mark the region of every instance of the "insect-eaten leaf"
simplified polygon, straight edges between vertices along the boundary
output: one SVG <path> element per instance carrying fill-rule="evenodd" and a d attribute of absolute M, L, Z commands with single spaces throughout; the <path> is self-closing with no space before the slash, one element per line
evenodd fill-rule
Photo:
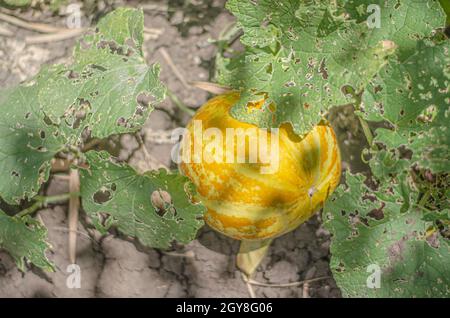
<path fill-rule="evenodd" d="M 13 258 L 21 271 L 25 271 L 25 265 L 27 261 L 34 265 L 47 271 L 54 271 L 54 266 L 47 258 L 45 254 L 50 245 L 47 241 L 47 230 L 43 225 L 28 216 L 19 218 L 8 216 L 7 214 L 0 210 L 0 249 L 6 250 Z"/>
<path fill-rule="evenodd" d="M 424 212 L 414 203 L 418 196 L 406 186 L 406 180 L 400 178 L 393 182 L 382 185 L 377 190 L 369 189 L 364 183 L 364 176 L 346 173 L 346 186 L 341 186 L 325 204 L 323 215 L 325 226 L 333 235 L 331 247 L 331 267 L 334 277 L 344 296 L 349 297 L 450 297 L 450 269 L 447 265 L 450 261 L 450 242 L 438 233 L 431 234 L 427 231 L 433 222 L 423 220 Z"/>
<path fill-rule="evenodd" d="M 65 142 L 55 126 L 45 123 L 45 115 L 41 110 L 37 97 L 40 87 L 36 85 L 6 89 L 0 92 L 0 107 L 3 111 L 3 116 L 0 117 L 0 169 L 2 173 L 0 180 L 0 195 L 6 202 L 17 205 L 22 198 L 34 196 L 38 191 L 42 183 L 48 179 L 50 168 L 50 161 L 58 151 L 62 150 Z"/>
<path fill-rule="evenodd" d="M 204 207 L 199 204 L 192 204 L 191 197 L 196 194 L 193 186 L 187 178 L 181 175 L 169 173 L 164 169 L 139 175 L 131 166 L 117 163 L 105 152 L 88 152 L 86 156 L 89 168 L 81 171 L 81 194 L 83 207 L 96 225 L 103 233 L 111 226 L 117 227 L 119 231 L 126 235 L 137 238 L 144 245 L 157 248 L 169 248 L 174 241 L 182 243 L 187 243 L 195 238 L 196 233 L 203 224 Z"/>
<path fill-rule="evenodd" d="M 3 113 L 0 124 L 0 167 L 5 177 L 0 180 L 0 196 L 9 203 L 18 203 L 21 199 L 33 197 L 49 176 L 50 161 L 59 151 L 81 147 L 87 138 L 105 138 L 111 135 L 137 131 L 141 128 L 156 103 L 164 99 L 165 89 L 159 80 L 159 65 L 146 65 L 142 54 L 143 32 L 143 10 L 119 8 L 106 16 L 100 21 L 96 29 L 87 32 L 75 47 L 72 64 L 43 67 L 40 72 L 34 79 L 15 88 L 9 88 L 0 92 L 0 108 Z"/>
<path fill-rule="evenodd" d="M 233 108 L 231 113 L 236 119 L 254 124 L 265 128 L 278 127 L 284 123 L 290 123 L 297 135 L 304 135 L 321 121 L 329 108 L 353 101 L 354 95 L 347 92 L 347 87 L 357 93 L 363 89 L 394 53 L 397 46 L 392 41 L 381 39 L 375 43 L 368 41 L 367 25 L 338 14 L 342 8 L 333 1 L 315 2 L 261 0 L 257 4 L 251 1 L 229 0 L 226 7 L 237 17 L 238 25 L 245 31 L 241 41 L 246 47 L 244 52 L 230 59 L 220 58 L 218 64 L 218 81 L 233 88 L 241 91 L 241 99 Z M 262 95 L 266 96 L 266 103 L 257 109 L 248 107 L 262 99 Z M 256 40 L 254 35 L 259 33 L 267 37 L 267 41 Z"/>
<path fill-rule="evenodd" d="M 385 121 L 391 125 L 393 129 L 380 128 L 376 130 L 377 135 L 375 141 L 383 144 L 389 149 L 408 148 L 412 153 L 410 165 L 416 164 L 423 168 L 428 168 L 437 173 L 450 172 L 450 164 L 448 160 L 450 153 L 450 135 L 449 130 L 450 110 L 450 45 L 449 40 L 439 44 L 418 42 L 416 53 L 403 62 L 394 61 L 388 64 L 374 79 L 363 96 L 364 108 L 360 111 L 366 119 L 372 121 Z"/>
<path fill-rule="evenodd" d="M 226 7 L 236 16 L 238 25 L 244 32 L 241 41 L 245 47 L 245 51 L 231 58 L 218 57 L 217 64 L 219 82 L 241 91 L 241 99 L 234 107 L 231 112 L 236 119 L 267 128 L 278 127 L 284 123 L 290 123 L 297 135 L 304 135 L 319 122 L 331 107 L 348 103 L 367 86 L 369 82 L 390 59 L 398 59 L 403 61 L 415 52 L 417 40 L 431 36 L 434 29 L 443 26 L 445 22 L 445 15 L 438 3 L 432 0 L 420 1 L 391 1 L 308 1 L 264 0 L 257 1 L 243 0 L 229 0 Z M 249 107 L 261 99 L 261 94 L 267 97 L 264 105 L 257 109 Z M 405 19 L 412 22 L 414 27 L 405 27 Z M 354 94 L 348 94 L 348 87 Z M 378 20 L 371 24 L 372 19 Z"/>

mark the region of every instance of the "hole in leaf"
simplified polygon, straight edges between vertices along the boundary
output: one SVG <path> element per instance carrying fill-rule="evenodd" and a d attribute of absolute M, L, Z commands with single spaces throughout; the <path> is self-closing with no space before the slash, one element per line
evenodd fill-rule
<path fill-rule="evenodd" d="M 366 226 L 369 226 L 369 223 L 367 218 L 363 217 L 360 218 L 361 222 L 362 223 Z"/>
<path fill-rule="evenodd" d="M 66 74 L 68 75 L 66 75 L 68 79 L 76 79 L 80 77 L 79 73 L 76 72 L 72 70 L 71 70 Z"/>
<path fill-rule="evenodd" d="M 381 206 L 380 208 L 371 210 L 367 215 L 372 218 L 376 220 L 380 220 L 384 218 L 384 214 L 383 209 L 385 207 L 385 203 L 383 202 L 381 202 Z"/>
<path fill-rule="evenodd" d="M 132 48 L 137 49 L 136 44 L 133 40 L 134 39 L 128 38 L 125 40 L 125 44 L 128 46 Z"/>
<path fill-rule="evenodd" d="M 43 121 L 44 119 L 44 123 L 49 126 L 54 125 L 55 125 L 51 119 L 46 115 L 45 114 Z"/>
<path fill-rule="evenodd" d="M 172 199 L 169 193 L 165 191 L 160 189 L 160 190 L 153 191 L 151 195 L 151 202 L 157 214 L 162 217 L 165 214 L 172 203 Z"/>
<path fill-rule="evenodd" d="M 417 118 L 418 121 L 424 123 L 430 123 L 436 118 L 438 111 L 436 106 L 435 105 L 431 105 L 429 106 L 421 112 L 421 113 Z"/>
<path fill-rule="evenodd" d="M 406 148 L 404 145 L 401 145 L 398 149 L 400 159 L 404 159 L 411 160 L 413 153 L 410 149 Z"/>
<path fill-rule="evenodd" d="M 141 106 L 137 106 L 134 113 L 135 116 L 142 116 L 144 112 L 145 108 Z"/>
<path fill-rule="evenodd" d="M 323 76 L 321 77 L 325 80 L 327 80 L 329 75 L 328 76 L 328 71 L 325 64 L 325 59 L 322 59 L 322 60 L 319 67 L 319 73 Z"/>
<path fill-rule="evenodd" d="M 284 86 L 287 87 L 293 87 L 297 84 L 293 81 L 289 81 L 285 83 Z"/>
<path fill-rule="evenodd" d="M 99 91 L 97 89 L 96 91 L 90 92 L 89 95 L 94 98 L 98 96 L 99 95 Z"/>
<path fill-rule="evenodd" d="M 154 96 L 145 92 L 142 92 L 137 95 L 136 100 L 139 105 L 145 109 L 150 105 L 150 103 L 154 102 L 155 100 Z"/>
<path fill-rule="evenodd" d="M 100 71 L 103 72 L 107 71 L 108 70 L 104 67 L 100 65 L 95 64 L 91 64 L 90 67 L 92 68 Z"/>
<path fill-rule="evenodd" d="M 348 85 L 345 85 L 341 87 L 341 90 L 343 94 L 347 97 L 352 97 L 354 93 L 354 90 L 352 86 Z"/>
<path fill-rule="evenodd" d="M 102 189 L 94 193 L 93 198 L 94 202 L 98 204 L 103 204 L 106 202 L 107 202 L 112 199 L 112 196 L 110 191 L 106 189 Z"/>
<path fill-rule="evenodd" d="M 341 262 L 340 262 L 337 267 L 336 270 L 338 272 L 343 272 L 345 271 L 345 267 L 343 263 Z"/>
<path fill-rule="evenodd" d="M 380 85 L 376 85 L 374 88 L 374 92 L 375 94 L 382 91 L 383 89 L 384 88 Z"/>
<path fill-rule="evenodd" d="M 120 117 L 117 121 L 116 123 L 118 126 L 122 126 L 125 127 L 127 123 L 126 119 L 124 117 Z"/>
<path fill-rule="evenodd" d="M 129 56 L 133 54 L 133 50 L 130 49 L 125 52 L 123 47 L 119 45 L 114 41 L 106 41 L 105 40 L 98 42 L 97 47 L 97 48 L 102 49 L 109 49 L 110 53 L 115 54 L 127 56 Z"/>

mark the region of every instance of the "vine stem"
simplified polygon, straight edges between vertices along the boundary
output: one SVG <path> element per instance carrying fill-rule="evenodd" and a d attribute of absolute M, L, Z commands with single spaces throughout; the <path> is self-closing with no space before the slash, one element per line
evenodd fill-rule
<path fill-rule="evenodd" d="M 363 130 L 363 132 L 369 145 L 369 146 L 373 147 L 373 135 L 368 124 L 362 117 L 358 116 L 359 120 L 360 123 Z"/>
<path fill-rule="evenodd" d="M 166 92 L 169 97 L 176 105 L 179 109 L 187 113 L 188 115 L 193 116 L 195 112 L 193 109 L 191 109 L 188 107 L 183 103 L 182 103 L 176 95 L 168 89 L 167 88 Z"/>
<path fill-rule="evenodd" d="M 35 203 L 29 207 L 16 214 L 15 217 L 19 218 L 33 213 L 39 209 L 48 205 L 49 204 L 54 203 L 58 203 L 69 199 L 73 196 L 77 196 L 80 194 L 78 193 L 64 193 L 66 194 L 62 194 L 53 196 L 39 196 L 39 195 L 34 197 Z"/>
<path fill-rule="evenodd" d="M 374 150 L 378 150 L 378 148 L 373 142 L 374 138 L 371 130 L 367 122 L 364 118 L 358 114 L 356 114 L 358 118 L 364 134 L 367 141 L 370 147 Z M 357 110 L 359 110 L 362 101 L 361 100 L 361 95 L 357 95 L 353 94 L 353 95 L 356 100 L 354 107 Z"/>
<path fill-rule="evenodd" d="M 426 204 L 428 200 L 431 195 L 431 191 L 429 188 L 424 194 L 420 200 L 418 204 L 419 207 L 421 208 L 425 208 L 425 204 Z"/>

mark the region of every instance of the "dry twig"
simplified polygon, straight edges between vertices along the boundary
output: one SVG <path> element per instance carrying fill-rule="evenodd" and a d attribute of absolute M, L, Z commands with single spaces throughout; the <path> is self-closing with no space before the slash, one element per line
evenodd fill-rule
<path fill-rule="evenodd" d="M 190 258 L 191 259 L 195 258 L 195 253 L 191 250 L 181 253 L 177 252 L 168 252 L 162 251 L 163 254 L 170 256 L 186 258 Z"/>
<path fill-rule="evenodd" d="M 75 264 L 76 260 L 76 248 L 77 230 L 79 214 L 80 201 L 78 195 L 71 195 L 69 201 L 68 225 L 69 229 L 68 239 L 69 249 L 69 259 L 71 264 Z M 69 177 L 69 189 L 70 193 L 78 193 L 80 188 L 79 173 L 78 169 L 71 169 Z"/>
<path fill-rule="evenodd" d="M 212 94 L 217 95 L 223 94 L 231 91 L 230 87 L 220 85 L 215 83 L 199 81 L 194 81 L 189 84 L 192 85 L 192 86 L 208 92 Z"/>
<path fill-rule="evenodd" d="M 0 20 L 22 28 L 24 28 L 32 31 L 36 31 L 42 33 L 56 33 L 62 31 L 63 29 L 46 24 L 37 23 L 29 22 L 26 21 L 7 14 L 3 13 L 0 12 Z"/>
<path fill-rule="evenodd" d="M 25 43 L 30 44 L 36 44 L 52 42 L 60 41 L 69 39 L 77 36 L 83 33 L 87 29 L 85 28 L 71 29 L 52 26 L 47 24 L 29 22 L 7 14 L 0 12 L 0 20 L 25 29 L 42 33 L 46 33 L 43 35 L 34 35 L 25 37 Z M 10 36 L 8 30 L 2 30 L 0 26 L 0 35 Z M 151 32 L 156 32 L 153 28 Z"/>
<path fill-rule="evenodd" d="M 252 279 L 249 279 L 248 282 L 252 285 L 264 287 L 279 288 L 295 287 L 300 286 L 306 283 L 309 283 L 327 279 L 332 278 L 328 276 L 323 276 L 325 277 L 320 277 L 312 279 L 301 281 L 289 283 L 274 284 L 272 283 L 264 283 L 256 281 Z"/>
<path fill-rule="evenodd" d="M 69 29 L 55 33 L 43 35 L 33 36 L 29 36 L 25 37 L 25 42 L 28 44 L 37 44 L 53 42 L 61 41 L 76 37 L 83 33 L 87 29 L 83 28 L 79 28 L 81 29 Z"/>
<path fill-rule="evenodd" d="M 144 26 L 144 29 L 143 30 L 145 33 L 157 35 L 158 36 L 162 34 L 163 32 L 163 30 L 162 29 L 154 28 L 149 28 Z"/>
<path fill-rule="evenodd" d="M 250 285 L 250 280 L 245 273 L 241 272 L 242 277 L 244 281 L 246 284 L 249 294 L 251 298 L 256 298 L 256 295 L 251 284 Z"/>
<path fill-rule="evenodd" d="M 160 52 L 167 63 L 172 70 L 175 75 L 185 87 L 186 88 L 190 88 L 190 87 L 188 83 L 175 64 L 169 54 L 164 47 L 163 47 L 159 49 Z"/>

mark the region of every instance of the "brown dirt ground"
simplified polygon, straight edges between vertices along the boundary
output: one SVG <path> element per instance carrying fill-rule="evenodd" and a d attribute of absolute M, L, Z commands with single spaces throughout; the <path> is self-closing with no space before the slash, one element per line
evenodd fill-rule
<path fill-rule="evenodd" d="M 200 231 L 196 240 L 185 246 L 180 246 L 170 252 L 145 248 L 113 231 L 108 235 L 103 237 L 89 226 L 83 214 L 80 221 L 77 250 L 77 262 L 81 269 L 81 289 L 70 289 L 66 287 L 68 259 L 67 244 L 67 205 L 58 205 L 38 212 L 49 231 L 49 237 L 52 247 L 49 257 L 57 266 L 56 273 L 44 273 L 34 268 L 24 273 L 20 272 L 6 253 L 0 252 L 0 297 L 249 297 L 249 292 L 235 265 L 235 255 L 238 249 L 238 242 L 223 236 L 206 227 Z M 204 4 L 199 11 L 177 6 L 175 1 L 148 1 L 140 2 L 158 9 L 145 10 L 145 26 L 160 29 L 164 32 L 155 40 L 146 36 L 145 47 L 145 57 L 149 63 L 159 62 L 162 67 L 161 80 L 188 106 L 197 108 L 210 97 L 206 92 L 193 88 L 186 89 L 162 57 L 160 48 L 165 48 L 187 81 L 209 81 L 216 48 L 208 39 L 216 39 L 223 28 L 233 20 L 223 7 L 225 1 L 192 1 Z M 254 278 L 263 283 L 289 283 L 312 277 L 331 276 L 329 268 L 329 234 L 321 226 L 320 216 L 317 215 L 296 230 L 275 240 L 266 258 Z M 14 37 L 0 37 L 0 87 L 13 86 L 34 76 L 43 64 L 60 63 L 66 62 L 70 56 L 75 40 L 26 46 L 22 38 L 35 33 L 0 22 L 14 32 Z M 145 170 L 161 163 L 171 167 L 170 152 L 172 146 L 166 138 L 170 130 L 186 123 L 188 117 L 167 98 L 151 115 L 144 128 L 146 147 L 155 160 L 151 163 L 147 162 L 134 136 L 121 136 L 117 154 L 121 160 L 127 160 L 138 169 Z M 322 281 L 311 283 L 308 288 L 298 287 L 252 287 L 257 297 L 341 297 L 333 279 L 329 278 Z M 361 167 L 360 158 L 349 155 L 362 146 L 356 141 L 360 132 L 352 119 L 352 111 L 345 110 L 333 115 L 333 122 L 340 137 L 345 166 Z M 63 17 L 45 12 L 20 12 L 24 19 L 60 25 L 64 23 Z M 46 194 L 52 195 L 69 191 L 67 183 L 52 178 L 46 187 Z M 139 5 L 128 0 L 127 5 Z"/>

